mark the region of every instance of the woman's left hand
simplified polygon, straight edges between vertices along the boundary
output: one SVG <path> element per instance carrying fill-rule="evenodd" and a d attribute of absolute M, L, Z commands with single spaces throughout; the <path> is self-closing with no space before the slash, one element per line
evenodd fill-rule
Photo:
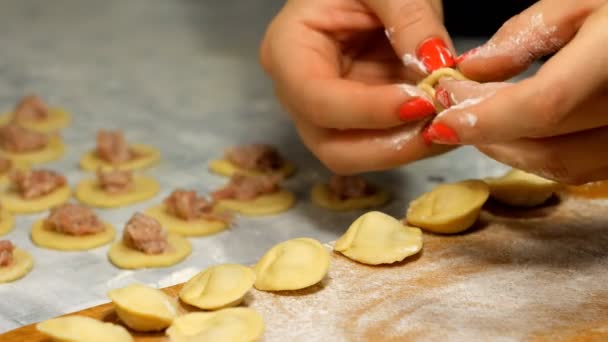
<path fill-rule="evenodd" d="M 459 67 L 469 78 L 483 81 L 504 80 L 522 71 L 537 58 L 557 51 L 534 76 L 516 83 L 479 83 L 468 81 L 442 81 L 438 99 L 451 107 L 436 117 L 425 133 L 427 140 L 442 144 L 454 145 L 461 144 L 475 145 L 480 151 L 501 162 L 560 182 L 578 184 L 608 178 L 608 2 L 591 0 L 576 1 L 542 0 L 506 23 L 487 44 L 462 56 Z"/>

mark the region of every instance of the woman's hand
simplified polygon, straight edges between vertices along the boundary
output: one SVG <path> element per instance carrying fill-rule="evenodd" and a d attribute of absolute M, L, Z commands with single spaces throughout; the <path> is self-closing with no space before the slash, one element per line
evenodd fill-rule
<path fill-rule="evenodd" d="M 469 144 L 495 159 L 515 167 L 566 183 L 578 184 L 608 178 L 608 2 L 596 0 L 569 1 L 557 0 L 543 0 L 507 22 L 488 43 L 460 57 L 459 68 L 470 78 L 482 81 L 502 80 L 521 72 L 540 56 L 556 52 L 534 76 L 516 83 L 486 83 L 442 81 L 441 101 L 453 106 L 436 118 L 424 134 L 427 139 L 440 144 Z"/>
<path fill-rule="evenodd" d="M 402 83 L 406 81 L 414 83 L 429 72 L 441 67 L 454 65 L 451 43 L 442 23 L 441 1 L 437 0 L 290 0 L 272 22 L 262 43 L 260 54 L 261 64 L 273 79 L 279 100 L 290 114 L 305 145 L 327 166 L 336 173 L 348 174 L 389 168 L 447 150 L 446 146 L 427 146 L 419 134 L 422 123 L 410 123 L 435 114 L 434 108 L 427 96 L 416 87 Z"/>

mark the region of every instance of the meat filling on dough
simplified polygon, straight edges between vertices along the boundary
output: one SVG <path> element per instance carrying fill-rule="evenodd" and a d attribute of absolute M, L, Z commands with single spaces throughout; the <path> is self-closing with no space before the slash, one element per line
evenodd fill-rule
<path fill-rule="evenodd" d="M 224 158 L 240 168 L 248 170 L 254 170 L 264 172 L 271 172 L 279 170 L 284 164 L 284 160 L 276 148 L 272 146 L 263 144 L 253 144 L 249 145 L 246 145 L 234 147 L 227 150 Z"/>
<path fill-rule="evenodd" d="M 0 174 L 4 174 L 8 172 L 13 167 L 13 163 L 10 159 L 2 157 L 0 157 Z"/>
<path fill-rule="evenodd" d="M 170 194 L 164 201 L 166 207 L 168 212 L 173 215 L 187 221 L 199 219 L 214 220 L 227 222 L 230 218 L 228 216 L 219 214 L 213 213 L 213 203 L 202 197 L 197 196 L 196 191 L 189 191 L 181 189 L 177 189 Z"/>
<path fill-rule="evenodd" d="M 331 196 L 340 200 L 347 200 L 349 199 L 366 197 L 376 193 L 376 189 L 363 178 L 359 176 L 342 176 L 334 175 L 330 180 L 328 186 Z"/>
<path fill-rule="evenodd" d="M 135 157 L 128 144 L 122 131 L 112 131 L 100 130 L 97 134 L 97 143 L 96 150 L 97 156 L 101 159 L 113 164 L 117 164 L 129 161 Z"/>
<path fill-rule="evenodd" d="M 127 193 L 133 190 L 134 183 L 133 182 L 133 172 L 129 170 L 122 170 L 116 169 L 108 171 L 104 171 L 101 169 L 97 169 L 97 176 L 98 182 L 103 191 L 110 194 L 120 194 Z"/>
<path fill-rule="evenodd" d="M 14 115 L 13 119 L 18 122 L 29 121 L 41 121 L 46 120 L 49 116 L 49 107 L 43 102 L 41 98 L 35 95 L 29 95 L 22 98 L 16 106 L 14 110 Z"/>
<path fill-rule="evenodd" d="M 252 200 L 260 196 L 277 192 L 281 189 L 280 184 L 282 177 L 279 175 L 247 176 L 236 174 L 231 179 L 228 185 L 221 189 L 216 191 L 212 194 L 215 201 L 216 200 L 231 199 L 247 201 Z"/>
<path fill-rule="evenodd" d="M 17 190 L 23 198 L 28 199 L 37 198 L 46 195 L 67 184 L 66 178 L 62 175 L 50 170 L 30 170 L 26 171 L 18 170 L 11 174 L 11 178 Z"/>
<path fill-rule="evenodd" d="M 13 261 L 13 255 L 14 245 L 8 240 L 0 240 L 0 267 L 5 267 L 10 265 Z"/>
<path fill-rule="evenodd" d="M 10 123 L 0 128 L 0 147 L 5 150 L 10 152 L 19 153 L 35 151 L 42 149 L 48 145 L 49 141 L 48 135 L 41 133 L 28 130 L 14 123 Z"/>
<path fill-rule="evenodd" d="M 88 207 L 76 204 L 64 204 L 56 208 L 52 209 L 50 214 L 46 220 L 47 226 L 50 229 L 57 232 L 69 235 L 74 235 L 78 236 L 99 233 L 105 229 L 104 225 L 94 212 Z"/>
<path fill-rule="evenodd" d="M 157 220 L 153 218 L 137 212 L 126 224 L 123 234 L 123 242 L 130 248 L 137 250 L 146 254 L 160 254 L 169 251 L 170 247 L 168 241 L 168 235 L 166 231 Z"/>

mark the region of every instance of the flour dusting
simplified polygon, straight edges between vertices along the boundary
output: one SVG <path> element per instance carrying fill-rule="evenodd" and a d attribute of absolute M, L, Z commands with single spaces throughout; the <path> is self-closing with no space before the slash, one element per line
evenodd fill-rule
<path fill-rule="evenodd" d="M 407 67 L 412 67 L 418 71 L 422 72 L 424 74 L 428 74 L 428 72 L 422 61 L 417 58 L 413 55 L 407 53 L 402 56 L 402 60 L 403 64 Z"/>
<path fill-rule="evenodd" d="M 476 115 L 472 113 L 468 112 L 466 112 L 461 116 L 460 121 L 467 124 L 468 126 L 473 127 L 476 125 L 478 119 Z"/>
<path fill-rule="evenodd" d="M 422 90 L 418 87 L 410 84 L 404 83 L 400 84 L 396 86 L 403 92 L 412 97 L 422 97 L 429 98 L 428 94 Z"/>
<path fill-rule="evenodd" d="M 470 107 L 476 105 L 485 99 L 485 97 L 483 98 L 473 98 L 467 99 L 461 102 L 456 104 L 445 110 L 439 113 L 436 117 L 436 119 L 438 119 L 452 112 Z"/>

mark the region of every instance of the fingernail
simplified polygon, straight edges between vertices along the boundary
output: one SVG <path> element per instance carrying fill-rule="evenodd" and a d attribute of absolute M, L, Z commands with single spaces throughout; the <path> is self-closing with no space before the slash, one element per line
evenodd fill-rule
<path fill-rule="evenodd" d="M 452 105 L 449 92 L 444 88 L 440 86 L 439 85 L 436 89 L 435 97 L 438 102 L 445 108 L 447 109 L 448 108 Z"/>
<path fill-rule="evenodd" d="M 476 53 L 480 50 L 481 46 L 474 48 L 458 56 L 455 60 L 456 64 L 459 64 L 466 59 L 472 55 Z"/>
<path fill-rule="evenodd" d="M 409 100 L 402 104 L 399 109 L 399 116 L 401 120 L 408 121 L 419 120 L 430 116 L 435 114 L 435 108 L 433 104 L 429 101 L 421 97 L 416 97 Z"/>
<path fill-rule="evenodd" d="M 453 129 L 446 125 L 441 123 L 435 123 L 430 125 L 424 133 L 426 134 L 425 141 L 428 139 L 434 142 L 444 144 L 458 144 L 460 141 L 456 133 Z"/>
<path fill-rule="evenodd" d="M 424 143 L 428 146 L 430 146 L 433 144 L 433 140 L 429 132 L 429 130 L 430 126 L 428 126 L 422 131 L 422 135 Z"/>
<path fill-rule="evenodd" d="M 450 51 L 445 43 L 441 38 L 434 37 L 425 40 L 420 44 L 417 50 L 417 57 L 424 65 L 429 73 L 443 67 L 451 67 L 455 65 L 454 59 Z"/>

